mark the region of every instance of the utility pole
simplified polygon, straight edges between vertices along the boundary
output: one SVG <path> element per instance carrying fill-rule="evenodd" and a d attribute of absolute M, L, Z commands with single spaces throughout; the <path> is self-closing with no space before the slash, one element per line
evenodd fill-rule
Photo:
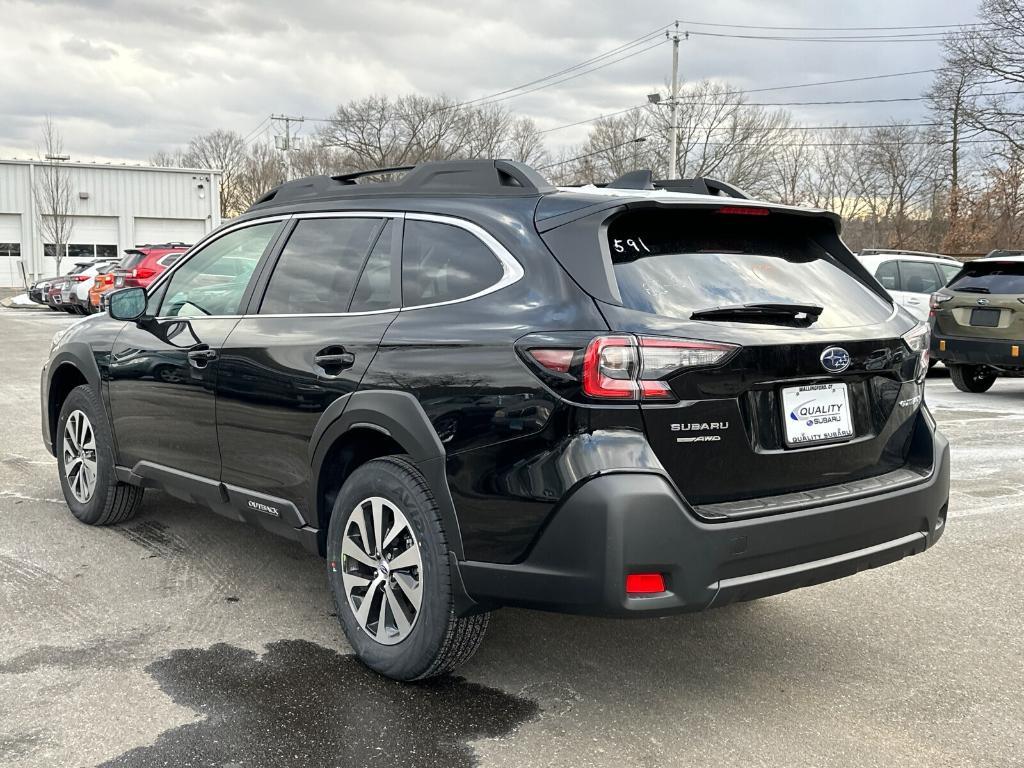
<path fill-rule="evenodd" d="M 304 122 L 304 116 L 289 116 L 283 115 L 271 115 L 271 120 L 275 122 L 280 121 L 284 121 L 284 136 L 278 134 L 275 138 L 275 144 L 284 154 L 285 178 L 287 181 L 291 175 L 290 157 L 289 153 L 294 147 L 294 139 L 291 133 L 290 127 L 292 122 L 299 123 Z"/>
<path fill-rule="evenodd" d="M 666 31 L 666 37 L 672 41 L 673 47 L 672 59 L 671 98 L 671 126 L 669 169 L 668 178 L 673 179 L 677 177 L 678 125 L 678 63 L 680 36 L 678 28 L 678 22 L 675 22 L 675 30 L 672 34 Z M 684 39 L 688 39 L 688 33 L 684 33 Z"/>

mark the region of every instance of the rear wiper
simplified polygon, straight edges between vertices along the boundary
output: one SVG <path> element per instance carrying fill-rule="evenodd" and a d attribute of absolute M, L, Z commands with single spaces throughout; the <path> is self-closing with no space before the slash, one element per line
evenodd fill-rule
<path fill-rule="evenodd" d="M 751 304 L 721 306 L 694 311 L 689 318 L 693 320 L 720 319 L 752 320 L 759 319 L 777 319 L 803 323 L 810 325 L 823 313 L 823 307 L 816 305 L 772 303 L 753 303 Z"/>
<path fill-rule="evenodd" d="M 976 286 L 969 286 L 961 288 L 953 288 L 952 290 L 963 292 L 980 293 L 989 294 L 991 293 L 990 289 L 984 287 Z"/>

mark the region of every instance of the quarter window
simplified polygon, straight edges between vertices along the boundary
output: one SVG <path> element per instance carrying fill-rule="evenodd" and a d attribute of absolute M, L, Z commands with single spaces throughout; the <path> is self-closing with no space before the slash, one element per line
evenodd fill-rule
<path fill-rule="evenodd" d="M 898 263 L 895 261 L 891 261 L 881 264 L 877 269 L 875 275 L 876 278 L 886 290 L 900 290 Z"/>
<path fill-rule="evenodd" d="M 238 313 L 242 297 L 256 267 L 279 227 L 278 222 L 269 222 L 243 228 L 224 235 L 196 253 L 173 273 L 167 285 L 159 315 L 164 316 L 185 316 L 232 315 Z"/>
<path fill-rule="evenodd" d="M 443 302 L 469 297 L 492 286 L 500 280 L 503 274 L 502 266 L 490 249 L 473 234 L 459 227 L 441 223 L 408 219 L 405 225 L 402 272 L 403 306 L 412 307 Z"/>
<path fill-rule="evenodd" d="M 283 250 L 268 284 L 260 310 L 260 314 L 314 314 L 346 312 L 367 255 L 382 225 L 380 218 L 343 218 L 307 219 L 299 221 Z"/>

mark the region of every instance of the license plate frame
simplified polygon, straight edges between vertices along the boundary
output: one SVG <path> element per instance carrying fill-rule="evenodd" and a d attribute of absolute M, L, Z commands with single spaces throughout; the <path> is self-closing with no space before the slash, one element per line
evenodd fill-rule
<path fill-rule="evenodd" d="M 856 436 L 850 408 L 849 388 L 846 382 L 830 381 L 781 388 L 779 397 L 784 441 L 787 448 L 798 448 L 848 442 Z M 808 413 L 805 409 L 800 418 L 796 417 L 797 411 L 808 407 L 819 407 L 820 413 Z M 834 416 L 836 421 L 823 421 Z M 834 423 L 834 430 L 828 427 Z"/>
<path fill-rule="evenodd" d="M 970 325 L 977 327 L 988 327 L 993 328 L 998 327 L 1001 317 L 1001 311 L 996 308 L 972 308 L 970 319 Z M 992 322 L 979 322 L 978 318 L 989 318 Z"/>

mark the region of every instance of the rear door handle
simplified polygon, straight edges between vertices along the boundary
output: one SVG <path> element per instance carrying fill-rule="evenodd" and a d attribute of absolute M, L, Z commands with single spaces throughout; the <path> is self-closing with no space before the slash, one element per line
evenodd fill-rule
<path fill-rule="evenodd" d="M 206 344 L 200 344 L 188 350 L 187 357 L 191 365 L 196 368 L 205 368 L 209 362 L 216 359 L 218 355 L 216 350 L 212 349 Z"/>
<path fill-rule="evenodd" d="M 355 355 L 347 351 L 341 346 L 334 346 L 320 350 L 314 357 L 314 363 L 321 368 L 329 375 L 336 375 L 342 371 L 353 366 L 355 362 Z"/>

